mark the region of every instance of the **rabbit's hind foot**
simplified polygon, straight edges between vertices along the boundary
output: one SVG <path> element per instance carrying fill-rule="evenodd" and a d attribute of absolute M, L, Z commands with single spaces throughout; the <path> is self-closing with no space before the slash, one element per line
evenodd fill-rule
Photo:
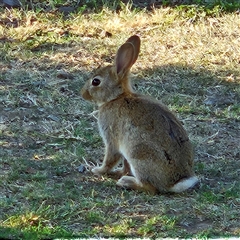
<path fill-rule="evenodd" d="M 131 189 L 140 191 L 144 191 L 149 193 L 153 195 L 157 193 L 157 189 L 155 187 L 148 183 L 139 183 L 135 177 L 131 176 L 123 176 L 118 180 L 117 185 L 118 186 L 128 189 Z"/>
<path fill-rule="evenodd" d="M 101 166 L 102 167 L 95 167 L 90 171 L 95 175 L 100 176 L 106 173 L 107 171 L 107 169 Z"/>

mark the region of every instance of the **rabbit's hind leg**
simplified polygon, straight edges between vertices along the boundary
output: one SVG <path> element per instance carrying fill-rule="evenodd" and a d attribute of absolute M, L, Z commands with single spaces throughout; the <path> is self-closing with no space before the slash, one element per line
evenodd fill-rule
<path fill-rule="evenodd" d="M 118 179 L 123 176 L 126 175 L 132 175 L 129 163 L 128 162 L 126 159 L 124 159 L 122 168 L 118 168 L 113 170 L 108 173 L 108 175 L 109 175 L 114 178 L 118 178 Z"/>
<path fill-rule="evenodd" d="M 148 183 L 144 183 L 140 182 L 133 176 L 123 176 L 118 180 L 117 185 L 118 186 L 128 189 L 132 189 L 142 191 L 144 191 L 154 195 L 155 194 L 157 193 L 157 189 L 152 185 Z"/>

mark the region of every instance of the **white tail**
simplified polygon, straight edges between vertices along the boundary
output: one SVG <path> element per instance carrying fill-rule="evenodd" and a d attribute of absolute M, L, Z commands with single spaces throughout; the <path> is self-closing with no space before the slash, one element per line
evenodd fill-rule
<path fill-rule="evenodd" d="M 171 188 L 170 189 L 169 191 L 172 192 L 179 193 L 188 189 L 192 187 L 198 182 L 198 178 L 195 176 L 185 179 L 182 180 L 177 183 Z"/>

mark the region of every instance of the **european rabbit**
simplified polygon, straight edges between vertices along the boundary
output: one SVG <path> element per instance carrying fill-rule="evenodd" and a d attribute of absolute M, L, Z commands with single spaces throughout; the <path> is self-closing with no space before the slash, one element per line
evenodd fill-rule
<path fill-rule="evenodd" d="M 107 173 L 116 174 L 120 176 L 117 185 L 130 189 L 134 189 L 146 191 L 154 194 L 158 192 L 181 192 L 195 185 L 198 180 L 193 171 L 193 150 L 187 134 L 179 120 L 175 116 L 166 106 L 146 96 L 134 93 L 129 80 L 129 73 L 130 69 L 137 59 L 140 51 L 140 39 L 136 34 L 127 40 L 118 50 L 116 55 L 114 64 L 106 67 L 98 68 L 91 79 L 86 82 L 81 92 L 84 99 L 94 102 L 98 105 L 98 122 L 99 130 L 106 147 L 104 160 L 101 167 L 96 167 L 92 169 L 93 173 L 99 175 Z M 122 158 L 124 161 L 124 166 L 122 170 L 112 170 Z"/>

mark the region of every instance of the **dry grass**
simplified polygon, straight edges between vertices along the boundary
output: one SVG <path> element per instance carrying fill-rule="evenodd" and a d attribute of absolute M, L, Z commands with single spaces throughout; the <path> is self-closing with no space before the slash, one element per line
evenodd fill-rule
<path fill-rule="evenodd" d="M 0 70 L 0 144 L 1 152 L 0 213 L 0 236 L 8 238 L 42 238 L 52 236 L 111 237 L 197 237 L 240 236 L 239 214 L 240 208 L 239 186 L 240 152 L 239 148 L 240 84 L 240 16 L 236 14 L 228 14 L 217 17 L 200 17 L 186 19 L 181 12 L 169 8 L 151 12 L 132 12 L 126 9 L 117 14 L 106 10 L 98 14 L 74 15 L 64 20 L 57 15 L 9 10 L 1 11 L 0 28 Z M 174 110 L 185 125 L 195 146 L 195 170 L 202 180 L 198 189 L 183 194 L 151 196 L 133 191 L 126 191 L 115 187 L 115 181 L 105 177 L 99 178 L 93 177 L 89 172 L 79 173 L 77 168 L 87 160 L 91 164 L 100 164 L 103 154 L 103 145 L 97 131 L 95 119 L 88 115 L 94 108 L 79 97 L 79 90 L 89 75 L 89 72 L 100 64 L 111 62 L 118 46 L 134 33 L 140 34 L 142 41 L 141 53 L 138 61 L 133 68 L 133 83 L 137 91 L 143 92 L 161 100 Z"/>

